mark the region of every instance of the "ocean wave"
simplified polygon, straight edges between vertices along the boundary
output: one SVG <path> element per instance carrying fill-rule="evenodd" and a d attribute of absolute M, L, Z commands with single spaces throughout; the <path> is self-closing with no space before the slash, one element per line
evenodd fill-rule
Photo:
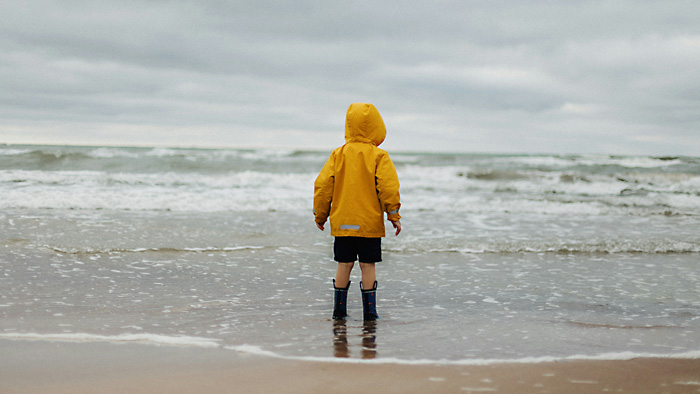
<path fill-rule="evenodd" d="M 546 171 L 579 168 L 588 172 L 608 172 L 612 169 L 668 170 L 674 168 L 695 168 L 694 174 L 700 172 L 696 167 L 700 162 L 700 158 L 692 157 L 617 156 L 609 155 L 514 155 L 411 153 L 394 152 L 392 157 L 397 165 L 418 165 L 427 167 L 456 165 L 503 170 L 509 168 L 537 169 Z M 271 149 L 217 149 L 195 148 L 153 147 L 85 146 L 36 145 L 0 145 L 0 157 L 23 156 L 23 160 L 30 161 L 43 158 L 49 160 L 69 158 L 80 159 L 124 159 L 128 160 L 179 159 L 186 161 L 226 161 L 232 159 L 260 162 L 280 160 L 285 161 L 305 161 L 314 166 L 321 166 L 331 152 L 318 151 Z"/>
<path fill-rule="evenodd" d="M 505 181 L 521 180 L 524 179 L 532 178 L 532 175 L 531 175 L 516 171 L 483 170 L 478 170 L 474 171 L 469 171 L 465 173 L 459 171 L 457 174 L 458 178 L 463 176 L 470 179 L 484 180 Z"/>
<path fill-rule="evenodd" d="M 679 157 L 627 157 L 611 156 L 607 158 L 601 159 L 587 160 L 584 155 L 584 159 L 579 162 L 582 164 L 593 166 L 618 166 L 628 168 L 659 168 L 673 166 L 684 163 Z"/>
<path fill-rule="evenodd" d="M 306 210 L 313 197 L 313 181 L 328 155 L 316 152 L 261 150 L 89 147 L 14 147 L 1 150 L 12 154 L 0 154 L 0 208 L 217 212 L 225 211 Z M 545 215 L 571 214 L 582 215 L 700 215 L 700 161 L 688 158 L 584 156 L 427 155 L 414 154 L 403 158 L 398 169 L 405 209 L 440 211 L 526 213 L 535 212 Z"/>
<path fill-rule="evenodd" d="M 267 150 L 206 149 L 157 147 L 151 148 L 121 147 L 79 147 L 57 146 L 35 146 L 33 147 L 0 148 L 0 169 L 59 171 L 101 171 L 107 173 L 160 173 L 174 171 L 186 173 L 191 172 L 206 174 L 215 174 L 245 170 L 270 168 L 278 172 L 301 171 L 305 168 L 320 169 L 328 155 L 315 152 Z"/>
<path fill-rule="evenodd" d="M 169 247 L 135 248 L 101 248 L 81 247 L 77 248 L 73 247 L 62 247 L 45 245 L 44 247 L 55 252 L 65 254 L 87 255 L 106 254 L 141 253 L 189 253 L 222 252 L 230 252 L 250 250 L 263 249 L 263 246 L 247 246 L 225 247 L 185 247 L 181 248 Z"/>
<path fill-rule="evenodd" d="M 100 335 L 81 333 L 41 334 L 33 333 L 0 333 L 0 339 L 38 341 L 63 342 L 74 342 L 78 343 L 93 342 L 130 343 L 167 346 L 211 348 L 220 347 L 219 340 L 210 338 L 187 336 L 169 336 L 154 334 L 133 334 L 107 335 Z"/>
<path fill-rule="evenodd" d="M 500 158 L 501 162 L 510 162 L 519 163 L 527 167 L 542 168 L 561 168 L 581 166 L 593 168 L 602 168 L 617 167 L 631 169 L 642 169 L 665 168 L 682 165 L 697 165 L 700 161 L 696 158 L 690 157 L 668 156 L 659 157 L 647 156 L 625 156 L 603 155 L 590 154 L 592 155 L 534 155 L 516 156 L 512 157 L 506 156 Z"/>
<path fill-rule="evenodd" d="M 566 254 L 593 254 L 597 253 L 608 254 L 677 254 L 700 253 L 700 244 L 696 243 L 679 241 L 661 241 L 626 240 L 620 241 L 577 243 L 553 243 L 526 241 L 478 242 L 458 246 L 438 247 L 431 247 L 431 241 L 422 242 L 422 248 L 416 248 L 414 243 L 406 246 L 394 245 L 386 250 L 399 253 L 449 253 L 472 254 L 531 253 Z"/>
<path fill-rule="evenodd" d="M 277 185 L 268 185 L 255 181 L 248 184 L 240 177 L 241 185 L 231 185 L 231 180 L 222 180 L 218 186 L 207 186 L 204 179 L 201 184 L 189 184 L 173 178 L 172 182 L 162 179 L 163 184 L 149 184 L 150 180 L 139 185 L 128 179 L 129 186 L 121 188 L 118 183 L 107 185 L 81 183 L 63 186 L 46 184 L 36 185 L 24 178 L 17 178 L 11 187 L 1 190 L 0 209 L 30 209 L 87 211 L 164 212 L 202 213 L 221 212 L 282 212 L 297 213 L 309 211 L 314 191 L 305 184 L 295 184 L 293 179 Z M 540 215 L 544 218 L 565 215 L 600 217 L 619 215 L 643 217 L 658 216 L 700 216 L 700 196 L 684 194 L 660 195 L 627 195 L 623 199 L 615 197 L 572 197 L 559 195 L 531 198 L 514 195 L 507 191 L 497 191 L 492 194 L 474 193 L 434 195 L 424 191 L 415 193 L 407 192 L 402 194 L 403 212 L 449 212 L 459 215 L 469 214 Z"/>
<path fill-rule="evenodd" d="M 415 254 L 428 253 L 489 254 L 532 253 L 539 254 L 543 253 L 550 254 L 681 254 L 700 253 L 700 244 L 696 243 L 679 241 L 649 241 L 631 240 L 604 242 L 574 243 L 565 244 L 527 241 L 478 242 L 456 246 L 439 247 L 433 247 L 431 240 L 423 240 L 419 242 L 408 242 L 404 245 L 396 242 L 385 248 L 386 252 Z M 63 254 L 86 255 L 140 253 L 214 253 L 233 252 L 264 249 L 268 247 L 250 245 L 227 247 L 137 247 L 132 248 L 106 247 L 74 247 L 43 245 L 46 249 Z"/>
<path fill-rule="evenodd" d="M 0 156 L 13 156 L 25 154 L 31 152 L 31 149 L 4 149 L 0 148 Z"/>
<path fill-rule="evenodd" d="M 610 324 L 592 323 L 576 321 L 568 321 L 569 324 L 581 327 L 588 328 L 599 328 L 621 330 L 647 330 L 670 329 L 677 329 L 680 328 L 676 326 L 664 325 L 632 325 Z"/>
<path fill-rule="evenodd" d="M 133 174 L 125 173 L 107 174 L 97 171 L 59 171 L 51 172 L 39 171 L 0 171 L 0 192 L 4 196 L 0 201 L 0 208 L 94 210 L 205 212 L 288 210 L 308 209 L 313 192 L 312 187 L 314 174 L 269 173 L 246 171 L 219 176 L 170 172 L 162 174 Z"/>
<path fill-rule="evenodd" d="M 123 148 L 99 147 L 86 153 L 86 156 L 93 158 L 102 159 L 125 158 L 130 159 L 134 159 L 140 157 L 140 155 L 134 151 Z"/>
<path fill-rule="evenodd" d="M 27 160 L 35 163 L 43 167 L 45 167 L 58 164 L 59 162 L 72 161 L 74 162 L 84 160 L 91 159 L 90 155 L 86 153 L 78 151 L 65 151 L 57 149 L 48 149 L 44 150 L 35 150 L 24 153 L 20 156 L 25 156 Z"/>
<path fill-rule="evenodd" d="M 517 193 L 546 194 L 566 194 L 576 196 L 585 196 L 598 195 L 619 196 L 624 190 L 641 189 L 662 193 L 679 193 L 700 194 L 700 175 L 687 172 L 633 172 L 594 173 L 574 170 L 546 171 L 518 168 L 504 169 L 461 166 L 427 167 L 408 165 L 401 170 L 402 186 L 419 189 L 431 189 L 437 191 L 461 190 L 465 192 L 476 191 L 490 191 L 507 189 Z"/>

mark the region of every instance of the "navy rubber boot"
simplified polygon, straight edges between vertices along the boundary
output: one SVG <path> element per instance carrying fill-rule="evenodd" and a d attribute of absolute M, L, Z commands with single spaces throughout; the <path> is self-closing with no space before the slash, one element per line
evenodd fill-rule
<path fill-rule="evenodd" d="M 350 280 L 345 288 L 339 288 L 335 286 L 335 279 L 333 280 L 334 290 L 334 302 L 333 319 L 344 319 L 347 315 L 347 296 L 350 285 Z"/>
<path fill-rule="evenodd" d="M 361 281 L 360 286 L 362 296 L 363 307 L 364 317 L 364 321 L 373 321 L 379 318 L 379 317 L 376 311 L 376 297 L 377 281 L 375 281 L 372 289 L 364 289 Z"/>

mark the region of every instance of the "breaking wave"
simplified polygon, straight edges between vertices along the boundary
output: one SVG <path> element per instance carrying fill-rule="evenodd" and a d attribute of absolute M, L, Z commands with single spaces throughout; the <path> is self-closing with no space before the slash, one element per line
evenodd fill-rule
<path fill-rule="evenodd" d="M 314 178 L 327 158 L 327 153 L 297 151 L 202 149 L 33 146 L 0 146 L 0 209 L 50 209 L 203 212 L 260 211 L 307 211 L 311 205 Z M 418 211 L 457 211 L 464 212 L 537 213 L 543 215 L 700 215 L 700 159 L 684 157 L 626 157 L 583 155 L 576 156 L 538 155 L 397 154 L 395 160 L 399 174 L 404 209 Z"/>
<path fill-rule="evenodd" d="M 700 253 L 700 243 L 680 241 L 658 241 L 650 240 L 646 241 L 636 240 L 611 241 L 605 242 L 588 242 L 574 243 L 538 242 L 530 240 L 522 242 L 514 241 L 490 242 L 479 242 L 469 243 L 457 246 L 442 246 L 432 247 L 431 242 L 423 242 L 419 248 L 416 244 L 394 245 L 387 250 L 398 253 L 458 253 L 465 254 L 514 253 L 591 254 L 619 254 L 623 253 L 632 254 L 673 254 Z"/>
<path fill-rule="evenodd" d="M 262 249 L 265 247 L 259 246 L 247 246 L 225 247 L 186 247 L 182 248 L 166 247 L 144 248 L 89 248 L 91 247 L 80 248 L 52 246 L 47 245 L 46 248 L 55 252 L 65 254 L 84 254 L 88 255 L 103 254 L 139 253 L 181 253 L 230 252 Z"/>
<path fill-rule="evenodd" d="M 700 350 L 693 350 L 671 353 L 651 353 L 626 351 L 622 352 L 604 353 L 590 355 L 580 354 L 565 356 L 539 356 L 504 359 L 473 358 L 459 359 L 418 359 L 414 360 L 390 357 L 367 359 L 303 356 L 289 356 L 254 345 L 243 344 L 237 345 L 222 345 L 219 340 L 210 338 L 186 336 L 171 336 L 152 334 L 97 335 L 82 333 L 45 334 L 29 333 L 0 333 L 0 339 L 26 341 L 71 342 L 76 343 L 103 342 L 122 344 L 126 343 L 148 345 L 205 348 L 220 348 L 244 354 L 292 360 L 315 362 L 376 364 L 419 365 L 440 365 L 481 366 L 505 364 L 534 364 L 567 361 L 625 361 L 640 358 L 685 359 L 700 359 Z"/>

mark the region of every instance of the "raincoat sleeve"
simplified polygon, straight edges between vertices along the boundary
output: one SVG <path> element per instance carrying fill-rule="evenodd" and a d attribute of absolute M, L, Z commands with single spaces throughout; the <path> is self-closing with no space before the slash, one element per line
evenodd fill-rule
<path fill-rule="evenodd" d="M 378 195 L 383 211 L 387 213 L 387 220 L 394 221 L 400 220 L 399 208 L 401 207 L 399 189 L 399 182 L 397 173 L 395 167 L 388 154 L 385 153 L 379 157 L 376 173 L 376 183 Z"/>
<path fill-rule="evenodd" d="M 328 218 L 330 211 L 334 187 L 335 176 L 334 172 L 335 152 L 333 152 L 317 177 L 314 184 L 314 191 L 313 210 L 315 217 L 315 222 L 321 224 L 325 223 Z"/>

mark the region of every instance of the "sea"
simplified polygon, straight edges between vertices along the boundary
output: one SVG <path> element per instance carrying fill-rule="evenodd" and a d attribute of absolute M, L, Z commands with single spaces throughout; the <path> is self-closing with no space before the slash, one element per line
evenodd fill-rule
<path fill-rule="evenodd" d="M 317 230 L 312 215 L 313 181 L 331 152 L 307 151 L 126 147 L 0 145 L 0 340 L 139 343 L 164 346 L 201 347 L 271 357 L 321 361 L 448 364 L 478 364 L 583 359 L 626 359 L 643 356 L 700 358 L 700 157 L 419 153 L 390 152 L 401 182 L 403 231 L 396 237 L 387 221 L 387 237 L 383 239 L 383 261 L 377 264 L 379 321 L 363 323 L 359 266 L 353 272 L 348 304 L 349 319 L 331 320 L 335 268 L 330 233 Z"/>

